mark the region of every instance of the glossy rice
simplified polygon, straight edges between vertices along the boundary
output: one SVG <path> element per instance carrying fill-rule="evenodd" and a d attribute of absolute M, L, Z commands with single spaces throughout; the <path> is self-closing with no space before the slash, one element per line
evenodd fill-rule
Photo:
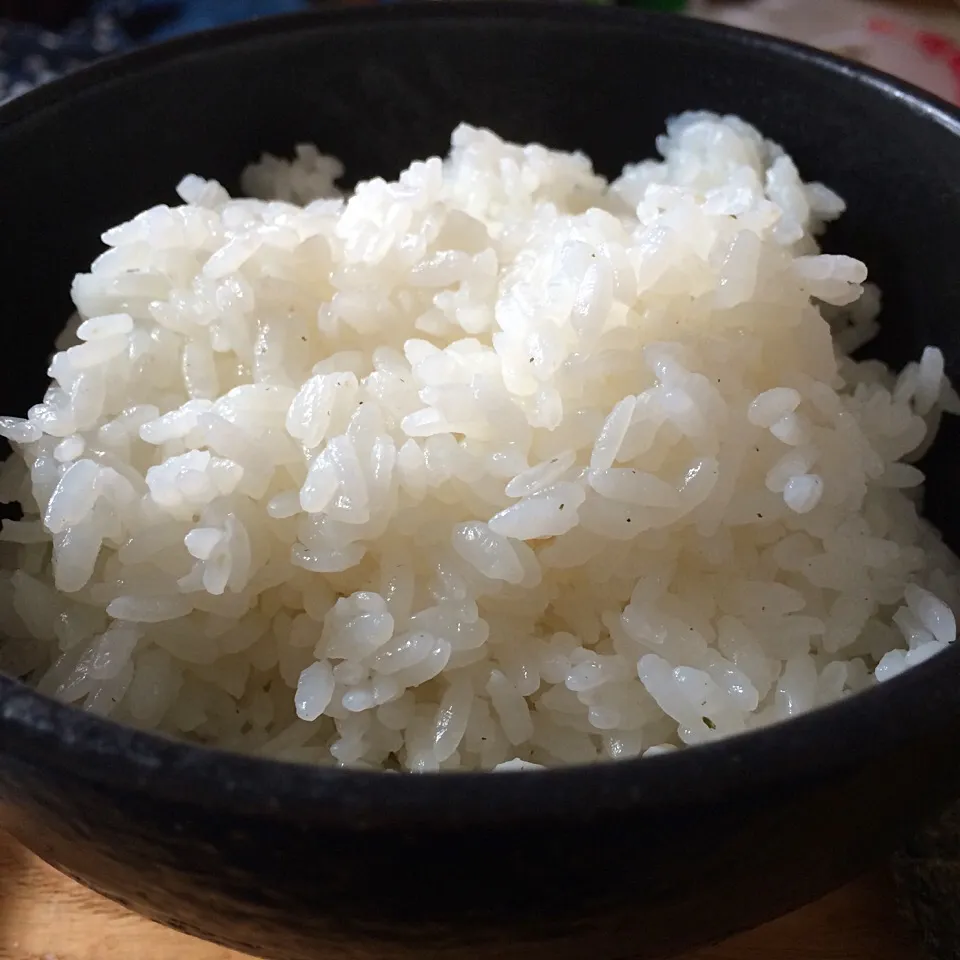
<path fill-rule="evenodd" d="M 155 207 L 104 234 L 105 252 L 72 285 L 77 314 L 50 363 L 51 388 L 25 419 L 0 419 L 14 452 L 0 474 L 0 498 L 24 508 L 0 533 L 0 667 L 85 710 L 201 742 L 298 761 L 402 770 L 518 769 L 656 754 L 781 721 L 888 679 L 954 642 L 958 562 L 919 513 L 923 474 L 914 463 L 930 443 L 942 413 L 958 410 L 934 346 L 899 373 L 848 356 L 875 333 L 881 298 L 857 259 L 819 253 L 817 235 L 845 206 L 826 185 L 804 183 L 790 157 L 741 120 L 696 112 L 672 120 L 656 145 L 662 158 L 631 165 L 612 184 L 595 174 L 586 156 L 511 144 L 465 124 L 453 132 L 450 156 L 413 163 L 396 182 L 369 180 L 341 198 L 337 162 L 304 145 L 291 161 L 266 156 L 243 177 L 248 199 L 232 199 L 219 184 L 190 175 L 179 184 L 180 205 Z"/>

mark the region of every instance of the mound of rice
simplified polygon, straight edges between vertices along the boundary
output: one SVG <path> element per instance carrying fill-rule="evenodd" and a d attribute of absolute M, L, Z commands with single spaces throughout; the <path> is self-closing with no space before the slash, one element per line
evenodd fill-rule
<path fill-rule="evenodd" d="M 928 445 L 942 411 L 957 411 L 939 350 L 929 348 L 900 374 L 846 355 L 873 335 L 880 299 L 860 261 L 819 254 L 815 236 L 845 205 L 824 185 L 803 183 L 791 159 L 742 120 L 699 113 L 674 119 L 657 145 L 664 161 L 630 165 L 612 185 L 595 174 L 585 156 L 505 143 L 488 131 L 458 127 L 448 159 L 414 163 L 396 182 L 366 181 L 345 201 L 334 188 L 340 165 L 303 146 L 292 163 L 269 156 L 245 173 L 245 191 L 262 199 L 231 199 L 219 184 L 190 175 L 178 187 L 183 206 L 153 208 L 102 236 L 108 250 L 72 286 L 78 324 L 50 363 L 51 388 L 27 418 L 0 421 L 15 450 L 0 479 L 2 501 L 22 503 L 24 519 L 4 524 L 0 549 L 0 666 L 89 711 L 208 743 L 294 760 L 393 769 L 517 768 L 649 755 L 779 721 L 892 677 L 954 642 L 958 562 L 917 512 L 923 475 L 912 463 Z"/>

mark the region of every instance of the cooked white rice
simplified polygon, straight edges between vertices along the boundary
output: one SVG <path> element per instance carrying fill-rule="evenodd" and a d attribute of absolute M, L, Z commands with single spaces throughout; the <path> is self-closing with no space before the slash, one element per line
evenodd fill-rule
<path fill-rule="evenodd" d="M 292 163 L 269 157 L 246 173 L 245 190 L 270 200 L 231 199 L 220 185 L 191 175 L 180 184 L 181 207 L 158 206 L 103 235 L 107 250 L 72 286 L 80 324 L 49 365 L 53 384 L 27 419 L 3 418 L 0 431 L 16 448 L 0 479 L 1 499 L 23 504 L 24 519 L 3 525 L 0 582 L 1 665 L 61 699 L 139 726 L 284 759 L 419 771 L 549 765 L 653 754 L 780 721 L 892 677 L 955 641 L 956 560 L 917 512 L 922 472 L 910 463 L 928 444 L 942 411 L 957 407 L 936 348 L 899 374 L 844 355 L 873 335 L 879 300 L 860 261 L 819 254 L 815 235 L 844 205 L 825 185 L 803 183 L 791 159 L 741 120 L 698 113 L 675 119 L 657 145 L 665 160 L 629 166 L 612 185 L 593 173 L 587 157 L 504 143 L 488 131 L 458 127 L 449 158 L 415 163 L 394 183 L 370 180 L 344 202 L 332 187 L 340 165 L 303 146 Z"/>

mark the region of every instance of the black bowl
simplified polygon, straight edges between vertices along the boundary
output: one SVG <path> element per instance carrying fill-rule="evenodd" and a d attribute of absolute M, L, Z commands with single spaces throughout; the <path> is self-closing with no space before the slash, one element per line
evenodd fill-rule
<path fill-rule="evenodd" d="M 491 958 L 656 957 L 717 939 L 788 910 L 846 881 L 891 849 L 904 831 L 960 792 L 958 646 L 886 685 L 781 726 L 656 759 L 521 775 L 461 774 L 406 776 L 315 769 L 224 754 L 125 729 L 48 700 L 0 677 L 0 822 L 51 863 L 114 899 L 183 930 L 274 958 Z M 828 245 L 866 259 L 886 293 L 884 356 L 901 364 L 932 342 L 944 348 L 954 375 L 960 366 L 960 114 L 878 74 L 807 49 L 704 23 L 596 9 L 487 2 L 337 11 L 264 22 L 200 35 L 101 64 L 0 109 L 0 221 L 7 239 L 0 275 L 9 354 L 0 388 L 0 411 L 22 410 L 43 390 L 46 350 L 67 312 L 70 277 L 98 252 L 98 232 L 153 202 L 172 199 L 172 187 L 186 170 L 230 180 L 258 152 L 312 139 L 344 159 L 353 176 L 395 173 L 411 159 L 442 151 L 457 121 L 491 126 L 506 137 L 586 150 L 605 174 L 649 153 L 667 115 L 695 107 L 739 113 L 786 146 L 807 177 L 826 181 L 849 200 L 849 213 L 828 236 Z M 956 546 L 960 541 L 955 497 L 960 471 L 947 436 L 930 465 L 929 512 Z"/>

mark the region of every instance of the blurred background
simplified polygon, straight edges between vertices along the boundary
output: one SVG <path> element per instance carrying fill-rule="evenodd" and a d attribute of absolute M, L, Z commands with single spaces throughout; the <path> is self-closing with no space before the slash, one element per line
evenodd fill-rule
<path fill-rule="evenodd" d="M 884 69 L 955 103 L 960 103 L 960 0 L 556 0 L 672 11 L 716 20 L 809 43 Z M 334 0 L 0 0 L 0 102 L 104 56 L 192 31 L 268 15 L 305 10 Z M 404 0 L 337 0 L 356 5 Z"/>
<path fill-rule="evenodd" d="M 101 13 L 134 16 L 146 29 L 150 29 L 150 21 L 167 22 L 166 29 L 190 28 L 274 13 L 307 8 L 318 0 L 107 0 L 0 0 L 0 18 L 38 24 L 50 29 L 63 29 L 74 19 L 90 14 Z M 895 6 L 931 11 L 950 11 L 959 8 L 955 0 L 905 0 Z M 701 3 L 692 4 L 687 0 L 628 0 L 620 5 L 676 10 L 689 6 L 705 6 Z M 741 0 L 709 0 L 706 6 L 725 7 L 750 7 L 759 4 Z M 810 4 L 800 1 L 789 5 L 800 10 Z M 786 6 L 782 3 L 760 4 L 772 8 Z M 841 1 L 832 6 L 844 6 Z M 890 6 L 884 3 L 875 6 Z"/>

